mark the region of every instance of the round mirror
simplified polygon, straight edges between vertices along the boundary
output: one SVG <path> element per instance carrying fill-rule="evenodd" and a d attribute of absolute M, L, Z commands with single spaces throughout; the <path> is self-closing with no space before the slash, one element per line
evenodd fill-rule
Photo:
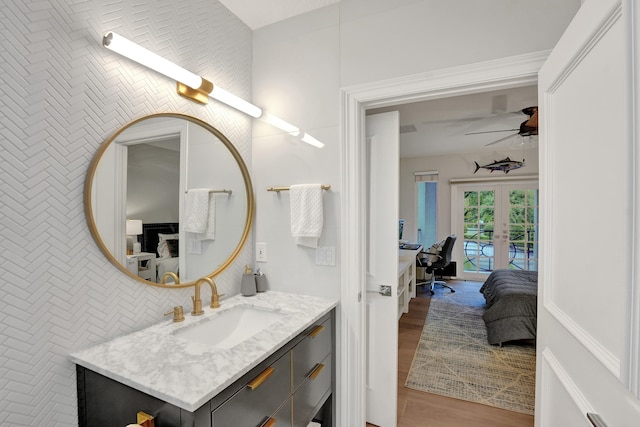
<path fill-rule="evenodd" d="M 254 207 L 253 191 L 247 167 L 233 144 L 216 128 L 196 118 L 176 113 L 160 113 L 140 118 L 122 127 L 101 145 L 91 164 L 86 178 L 84 196 L 85 212 L 90 231 L 101 250 L 110 261 L 129 276 L 148 284 L 163 287 L 191 287 L 197 279 L 206 276 L 213 278 L 227 267 L 237 256 L 248 238 L 252 222 Z"/>

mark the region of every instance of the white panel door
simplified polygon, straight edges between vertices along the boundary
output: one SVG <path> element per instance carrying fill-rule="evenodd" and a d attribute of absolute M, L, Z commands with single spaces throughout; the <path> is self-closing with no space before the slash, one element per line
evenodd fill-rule
<path fill-rule="evenodd" d="M 399 184 L 399 116 L 398 111 L 368 116 L 366 120 L 367 142 L 367 189 L 368 221 L 366 319 L 367 325 L 366 416 L 367 422 L 383 427 L 395 427 L 397 423 L 398 315 L 398 234 Z M 387 296 L 380 293 L 381 286 L 387 286 L 389 291 Z"/>
<path fill-rule="evenodd" d="M 638 254 L 633 253 L 638 216 L 637 190 L 632 183 L 639 170 L 630 124 L 639 118 L 634 116 L 630 67 L 631 50 L 630 35 L 636 29 L 629 11 L 639 3 L 614 0 L 586 0 L 539 73 L 540 126 L 540 245 L 542 252 L 540 263 L 538 316 L 536 426 L 590 426 L 586 413 L 598 413 L 606 425 L 619 427 L 640 425 L 640 402 L 637 397 L 638 363 L 638 277 L 633 265 L 638 263 Z"/>

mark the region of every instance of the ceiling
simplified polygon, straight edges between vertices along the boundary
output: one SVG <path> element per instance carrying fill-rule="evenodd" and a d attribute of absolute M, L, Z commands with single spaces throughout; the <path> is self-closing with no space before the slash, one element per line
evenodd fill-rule
<path fill-rule="evenodd" d="M 337 3 L 341 0 L 221 0 L 219 1 L 248 26 L 253 30 L 301 14 L 333 4 Z"/>
<path fill-rule="evenodd" d="M 441 155 L 465 152 L 491 151 L 509 149 L 521 149 L 523 144 L 536 144 L 537 137 L 525 138 L 517 135 L 520 124 L 530 117 L 520 112 L 524 108 L 537 105 L 537 86 L 523 87 L 419 102 L 368 110 L 368 114 L 399 110 L 401 132 L 400 139 L 400 158 L 433 155 Z M 510 135 L 514 137 L 493 145 L 486 145 Z M 471 132 L 492 132 L 467 136 Z M 507 130 L 503 132 L 493 132 L 499 130 Z"/>
<path fill-rule="evenodd" d="M 400 140 L 400 158 L 434 155 L 443 155 L 464 152 L 490 151 L 520 148 L 525 144 L 535 144 L 538 138 L 526 139 L 516 135 L 509 140 L 493 145 L 486 145 L 501 138 L 516 134 L 521 122 L 529 118 L 520 111 L 524 108 L 537 105 L 537 86 L 528 86 L 497 91 L 452 97 L 369 110 L 367 114 L 399 110 L 401 131 Z M 222 4 L 253 30 L 298 15 L 339 2 L 339 0 L 221 0 Z M 504 128 L 510 131 L 470 135 L 465 134 L 472 132 L 503 130 Z"/>

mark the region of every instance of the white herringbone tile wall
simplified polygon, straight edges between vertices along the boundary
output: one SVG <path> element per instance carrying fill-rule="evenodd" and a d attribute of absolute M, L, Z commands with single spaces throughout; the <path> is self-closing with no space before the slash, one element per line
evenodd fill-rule
<path fill-rule="evenodd" d="M 89 162 L 100 144 L 117 128 L 133 119 L 151 113 L 173 111 L 194 115 L 216 126 L 231 139 L 250 165 L 251 123 L 246 117 L 220 105 L 200 106 L 177 96 L 174 83 L 101 47 L 101 37 L 107 30 L 114 30 L 243 97 L 251 96 L 251 31 L 216 0 L 73 0 L 4 1 L 0 10 L 0 171 L 0 224 L 2 259 L 0 266 L 0 426 L 77 426 L 75 368 L 68 358 L 68 353 L 160 321 L 164 311 L 177 304 L 190 305 L 190 290 L 165 290 L 139 284 L 124 275 L 105 260 L 88 232 L 83 209 L 83 185 Z M 218 279 L 220 290 L 227 295 L 237 293 L 243 265 L 252 259 L 252 249 L 248 245 L 233 266 Z"/>

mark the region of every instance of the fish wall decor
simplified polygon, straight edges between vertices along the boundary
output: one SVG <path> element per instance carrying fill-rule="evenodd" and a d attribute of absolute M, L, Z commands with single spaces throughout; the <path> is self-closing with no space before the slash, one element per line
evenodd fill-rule
<path fill-rule="evenodd" d="M 525 164 L 523 158 L 523 161 L 517 161 L 511 160 L 508 156 L 507 158 L 497 161 L 495 161 L 489 164 L 480 166 L 477 162 L 475 162 L 476 168 L 474 174 L 481 168 L 487 169 L 491 172 L 496 171 L 502 171 L 506 174 L 511 170 L 522 168 Z"/>

